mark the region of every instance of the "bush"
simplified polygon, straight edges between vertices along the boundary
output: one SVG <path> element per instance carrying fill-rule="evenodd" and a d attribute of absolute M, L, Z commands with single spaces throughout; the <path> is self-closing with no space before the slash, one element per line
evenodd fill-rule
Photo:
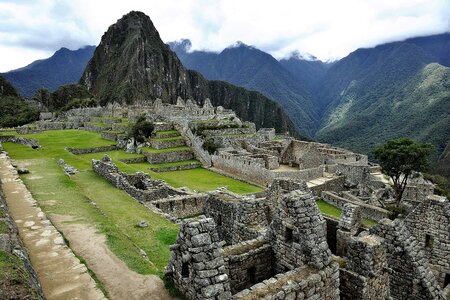
<path fill-rule="evenodd" d="M 208 151 L 209 154 L 212 154 L 216 152 L 218 147 L 215 143 L 213 139 L 212 138 L 208 138 L 210 139 L 205 140 L 202 147 L 203 147 L 204 150 Z"/>
<path fill-rule="evenodd" d="M 150 137 L 153 132 L 154 128 L 154 125 L 150 122 L 146 121 L 145 117 L 141 116 L 142 117 L 139 117 L 136 123 L 130 127 L 130 130 L 128 136 L 134 138 L 136 144 L 137 143 L 141 143 L 145 142 L 146 139 Z"/>

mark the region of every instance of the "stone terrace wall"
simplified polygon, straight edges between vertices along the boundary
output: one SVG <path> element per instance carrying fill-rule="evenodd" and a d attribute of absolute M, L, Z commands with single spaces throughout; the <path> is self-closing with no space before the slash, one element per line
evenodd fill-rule
<path fill-rule="evenodd" d="M 21 144 L 27 146 L 34 148 L 38 148 L 39 147 L 39 143 L 35 140 L 21 137 L 12 136 L 8 136 L 4 135 L 6 136 L 0 136 L 0 143 L 5 142 L 9 142 Z"/>
<path fill-rule="evenodd" d="M 430 268 L 434 271 L 437 279 L 441 287 L 444 287 L 444 283 L 446 274 L 450 274 L 450 201 L 444 197 L 434 196 L 429 196 L 412 211 L 405 219 L 405 225 L 418 242 L 420 247 L 425 254 L 430 264 Z"/>
<path fill-rule="evenodd" d="M 443 299 L 440 289 L 433 273 L 428 267 L 428 262 L 416 239 L 411 235 L 401 220 L 397 219 L 393 221 L 387 219 L 383 219 L 374 227 L 370 229 L 370 233 L 381 237 L 385 239 L 388 266 L 389 270 L 390 294 L 393 299 L 403 300 L 410 299 L 421 299 L 425 300 L 438 299 Z"/>
<path fill-rule="evenodd" d="M 109 146 L 104 146 L 89 148 L 66 148 L 66 150 L 73 154 L 77 155 L 81 154 L 85 154 L 94 153 L 111 151 L 121 149 L 116 145 L 111 145 Z"/>
<path fill-rule="evenodd" d="M 325 191 L 321 193 L 321 198 L 328 203 L 338 207 L 342 210 L 347 203 L 356 205 L 361 207 L 361 213 L 364 218 L 372 219 L 373 220 L 378 221 L 387 217 L 388 211 L 384 209 L 374 206 L 361 202 L 357 202 L 341 197 L 337 195 L 332 192 Z"/>
<path fill-rule="evenodd" d="M 229 277 L 232 295 L 252 286 L 258 282 L 260 282 L 273 276 L 273 267 L 272 269 L 273 255 L 270 244 L 261 239 L 256 239 L 254 240 L 247 241 L 224 248 L 223 256 L 224 256 L 226 271 Z"/>
<path fill-rule="evenodd" d="M 336 177 L 326 181 L 322 184 L 316 185 L 311 187 L 311 190 L 314 196 L 320 196 L 323 191 L 332 191 L 339 192 L 343 190 L 345 181 L 345 176 L 339 176 L 337 177 Z"/>

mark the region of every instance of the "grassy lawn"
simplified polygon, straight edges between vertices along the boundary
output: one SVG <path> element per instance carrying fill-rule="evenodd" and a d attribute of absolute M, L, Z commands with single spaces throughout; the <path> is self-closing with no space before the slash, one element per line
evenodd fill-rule
<path fill-rule="evenodd" d="M 36 291 L 31 288 L 29 278 L 22 261 L 16 255 L 12 255 L 7 253 L 3 251 L 0 251 L 0 287 L 4 287 L 6 290 L 0 290 L 0 296 L 8 293 L 10 297 L 12 292 L 16 295 L 12 297 L 7 299 L 20 299 L 17 297 L 27 297 L 27 299 L 40 299 Z"/>
<path fill-rule="evenodd" d="M 322 214 L 324 214 L 336 219 L 339 219 L 341 215 L 341 210 L 335 206 L 332 205 L 328 203 L 321 199 L 320 199 L 316 201 L 316 202 Z"/>
<path fill-rule="evenodd" d="M 167 130 L 165 131 L 158 131 L 154 133 L 157 135 L 173 134 L 178 133 L 178 131 L 176 130 Z"/>
<path fill-rule="evenodd" d="M 175 187 L 185 186 L 198 191 L 209 191 L 221 186 L 228 186 L 231 191 L 239 193 L 250 193 L 263 190 L 258 187 L 220 175 L 202 168 L 180 171 L 159 173 L 148 170 L 149 163 L 131 164 L 120 163 L 119 159 L 143 156 L 138 154 L 130 154 L 120 150 L 89 154 L 75 155 L 65 150 L 65 147 L 82 148 L 111 145 L 111 141 L 100 138 L 100 134 L 78 130 L 67 130 L 63 131 L 51 131 L 35 134 L 21 135 L 37 140 L 42 147 L 35 150 L 29 147 L 12 143 L 3 143 L 4 148 L 19 165 L 26 165 L 31 173 L 21 176 L 44 212 L 51 214 L 69 215 L 74 217 L 76 222 L 82 222 L 94 227 L 106 236 L 109 248 L 133 270 L 141 274 L 161 274 L 169 258 L 169 245 L 175 242 L 178 227 L 160 216 L 150 211 L 124 192 L 118 189 L 91 170 L 91 159 L 101 159 L 106 152 L 124 172 L 133 173 L 137 171 L 145 171 L 155 178 L 164 180 Z M 56 162 L 60 157 L 80 171 L 74 176 L 68 177 Z M 140 220 L 147 220 L 149 227 L 139 228 L 135 226 Z M 143 249 L 147 254 L 150 262 L 143 259 L 138 250 Z"/>
<path fill-rule="evenodd" d="M 177 137 L 161 138 L 151 138 L 152 141 L 165 141 L 180 140 L 184 138 L 181 136 L 175 136 Z"/>
<path fill-rule="evenodd" d="M 316 201 L 316 202 L 318 206 L 321 213 L 336 219 L 339 219 L 341 215 L 341 210 L 337 207 L 328 203 L 321 199 L 320 199 Z M 374 226 L 379 222 L 370 219 L 364 218 L 363 218 L 361 223 L 364 227 L 369 228 Z"/>

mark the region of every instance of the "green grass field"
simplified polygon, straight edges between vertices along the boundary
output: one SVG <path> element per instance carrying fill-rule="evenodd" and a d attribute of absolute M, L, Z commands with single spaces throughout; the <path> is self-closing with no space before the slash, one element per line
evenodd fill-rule
<path fill-rule="evenodd" d="M 77 221 L 96 227 L 99 232 L 105 234 L 109 248 L 133 270 L 141 274 L 161 274 L 169 258 L 169 245 L 174 243 L 179 227 L 162 217 L 150 211 L 124 192 L 118 189 L 91 170 L 91 160 L 103 157 L 104 153 L 75 155 L 65 150 L 66 147 L 84 148 L 111 145 L 111 141 L 102 139 L 99 134 L 80 130 L 67 130 L 63 131 L 48 131 L 37 134 L 21 135 L 39 141 L 41 148 L 35 150 L 29 147 L 12 143 L 3 143 L 3 147 L 19 165 L 26 165 L 30 173 L 22 176 L 25 183 L 46 214 L 70 215 Z M 175 187 L 185 186 L 198 191 L 206 191 L 227 185 L 231 191 L 240 193 L 260 192 L 261 188 L 223 176 L 202 168 L 182 171 L 156 173 L 147 169 L 151 165 L 147 163 L 126 165 L 118 160 L 124 158 L 140 157 L 143 155 L 126 153 L 125 151 L 116 150 L 106 152 L 115 162 L 122 171 L 130 173 L 144 171 L 159 179 L 163 179 Z M 61 158 L 69 164 L 77 168 L 80 172 L 70 177 L 63 172 L 63 167 L 55 162 Z M 135 226 L 140 220 L 147 220 L 149 227 L 139 228 Z M 143 260 L 138 249 L 142 249 L 147 253 L 149 261 Z"/>

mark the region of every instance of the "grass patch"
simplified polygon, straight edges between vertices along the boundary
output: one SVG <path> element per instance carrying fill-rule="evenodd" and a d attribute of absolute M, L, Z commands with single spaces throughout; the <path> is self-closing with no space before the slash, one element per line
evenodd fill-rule
<path fill-rule="evenodd" d="M 157 149 L 150 147 L 142 147 L 142 151 L 144 152 L 153 153 L 166 153 L 171 152 L 186 151 L 190 151 L 191 149 L 187 146 L 179 146 L 181 147 L 176 147 L 161 149 Z"/>
<path fill-rule="evenodd" d="M 336 219 L 339 219 L 341 215 L 341 210 L 335 206 L 330 204 L 325 201 L 321 199 L 320 199 L 316 201 L 317 204 L 321 213 Z"/>
<path fill-rule="evenodd" d="M 173 187 L 181 187 L 185 186 L 197 191 L 204 192 L 214 190 L 219 187 L 227 186 L 230 191 L 240 194 L 246 194 L 259 192 L 263 190 L 262 188 L 237 180 L 224 176 L 203 168 L 198 168 L 186 170 L 163 172 L 153 172 L 148 170 L 149 163 L 138 163 L 129 165 L 136 169 L 132 172 L 141 171 L 149 173 L 154 178 L 163 180 Z"/>
<path fill-rule="evenodd" d="M 21 259 L 16 256 L 0 250 L 0 287 L 5 288 L 5 290 L 0 290 L 0 295 L 5 295 L 12 296 L 11 300 L 12 299 L 22 299 L 22 297 L 28 299 L 40 299 L 36 291 L 30 286 L 28 274 L 24 267 Z"/>
<path fill-rule="evenodd" d="M 4 233 L 8 233 L 9 231 L 8 225 L 7 224 L 5 220 L 0 220 L 0 234 Z"/>
<path fill-rule="evenodd" d="M 176 130 L 167 130 L 165 131 L 158 131 L 154 134 L 159 135 L 161 135 L 174 134 L 179 132 Z"/>
<path fill-rule="evenodd" d="M 88 124 L 95 125 L 102 128 L 110 128 L 113 126 L 111 125 L 100 122 L 87 122 Z"/>
<path fill-rule="evenodd" d="M 152 141 L 170 141 L 177 140 L 181 140 L 184 138 L 181 136 L 175 136 L 177 137 L 161 138 L 151 138 Z"/>
<path fill-rule="evenodd" d="M 374 220 L 370 219 L 364 218 L 362 221 L 363 226 L 367 228 L 370 228 L 378 224 L 378 222 Z"/>

